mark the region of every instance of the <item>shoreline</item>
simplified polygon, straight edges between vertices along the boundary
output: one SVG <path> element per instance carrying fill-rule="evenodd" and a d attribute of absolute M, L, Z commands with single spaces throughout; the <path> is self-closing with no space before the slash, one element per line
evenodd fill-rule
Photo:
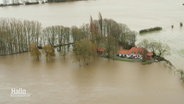
<path fill-rule="evenodd" d="M 57 3 L 70 2 L 83 1 L 88 1 L 86 0 L 63 0 L 61 1 L 50 1 L 52 2 L 47 1 L 43 2 L 45 1 L 35 2 L 30 2 L 18 3 L 4 4 L 0 4 L 0 7 L 6 7 L 13 6 L 11 7 L 15 6 L 19 6 L 24 5 L 24 6 L 35 5 L 48 4 L 53 3 Z"/>

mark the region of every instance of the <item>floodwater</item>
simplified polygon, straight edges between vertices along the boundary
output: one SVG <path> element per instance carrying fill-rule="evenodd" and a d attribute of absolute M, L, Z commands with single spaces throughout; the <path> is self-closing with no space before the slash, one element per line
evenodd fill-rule
<path fill-rule="evenodd" d="M 115 61 L 110 62 L 105 59 L 99 59 L 95 64 L 94 62 L 91 66 L 81 67 L 70 57 L 66 58 L 65 62 L 60 56 L 53 60 L 54 62 L 46 63 L 43 58 L 40 62 L 33 62 L 28 53 L 17 55 L 12 55 L 4 57 L 0 57 L 0 104 L 184 104 L 184 86 L 176 73 L 168 68 L 164 63 L 156 63 L 149 65 L 142 65 L 139 63 L 131 63 Z M 98 17 L 98 12 L 102 13 L 103 17 L 111 18 L 119 22 L 127 24 L 131 29 L 137 31 L 141 29 L 157 26 L 163 26 L 163 31 L 142 36 L 138 35 L 138 42 L 146 38 L 161 41 L 168 44 L 171 48 L 171 55 L 167 57 L 178 68 L 184 68 L 183 64 L 184 60 L 184 28 L 179 28 L 179 22 L 184 22 L 184 11 L 183 0 L 139 0 L 141 1 L 133 0 L 91 0 L 89 1 L 85 1 L 61 3 L 56 4 L 56 3 L 40 5 L 6 7 L 0 8 L 0 17 L 5 18 L 16 18 L 40 21 L 43 25 L 43 27 L 53 25 L 59 25 L 70 26 L 75 25 L 79 26 L 87 22 L 88 24 L 90 15 L 97 19 Z M 11 88 L 22 88 L 32 95 L 28 97 L 10 97 Z M 174 29 L 171 29 L 171 25 L 175 25 Z"/>
<path fill-rule="evenodd" d="M 96 19 L 98 18 L 98 13 L 101 12 L 103 16 L 107 18 L 111 18 L 121 23 L 127 24 L 131 29 L 137 31 L 137 32 L 141 29 L 148 28 L 156 26 L 162 26 L 163 30 L 162 32 L 141 36 L 138 35 L 138 42 L 145 38 L 148 39 L 160 41 L 168 44 L 171 48 L 171 55 L 167 57 L 177 68 L 184 70 L 183 64 L 184 60 L 184 46 L 181 44 L 184 44 L 184 27 L 182 28 L 179 27 L 179 23 L 182 22 L 184 23 L 184 11 L 183 0 L 138 0 L 140 1 L 134 0 L 91 0 L 87 1 L 71 2 L 61 3 L 57 3 L 38 5 L 23 6 L 7 7 L 0 7 L 0 17 L 5 18 L 13 18 L 33 20 L 40 21 L 43 25 L 43 27 L 53 25 L 59 25 L 70 26 L 75 25 L 79 26 L 89 22 L 89 17 L 92 16 Z M 174 29 L 171 29 L 171 25 L 174 25 Z"/>
<path fill-rule="evenodd" d="M 162 63 L 157 63 L 149 65 L 142 65 L 139 63 L 131 63 L 116 61 L 109 61 L 103 58 L 98 60 L 94 63 L 88 66 L 81 67 L 70 57 L 66 57 L 65 61 L 62 57 L 58 57 L 52 61 L 54 62 L 47 63 L 43 60 L 39 62 L 34 62 L 26 52 L 25 54 L 9 56 L 0 58 L 0 99 L 0 104 L 184 104 L 184 85 L 175 73 Z M 31 96 L 27 97 L 10 97 L 10 88 L 21 88 L 26 89 Z"/>
<path fill-rule="evenodd" d="M 139 42 L 143 39 L 147 39 L 160 41 L 168 44 L 171 48 L 171 55 L 166 57 L 179 69 L 184 69 L 183 65 L 184 59 L 184 46 L 181 44 L 184 44 L 184 27 L 182 28 L 179 27 L 179 23 L 182 22 L 184 23 L 184 11 L 183 0 L 138 0 L 140 1 L 134 0 L 90 0 L 88 1 L 71 2 L 61 3 L 56 3 L 37 5 L 26 6 L 22 5 L 23 6 L 7 7 L 0 7 L 0 17 L 5 18 L 13 18 L 33 20 L 40 21 L 43 25 L 43 27 L 53 25 L 58 25 L 71 26 L 75 25 L 79 26 L 89 22 L 89 17 L 92 16 L 96 19 L 98 18 L 98 13 L 101 12 L 103 16 L 107 18 L 111 18 L 121 23 L 127 24 L 132 30 L 139 31 L 139 30 L 156 26 L 160 26 L 163 27 L 163 32 L 155 33 L 143 36 L 138 36 L 137 42 Z M 171 29 L 171 25 L 174 25 L 174 29 Z"/>

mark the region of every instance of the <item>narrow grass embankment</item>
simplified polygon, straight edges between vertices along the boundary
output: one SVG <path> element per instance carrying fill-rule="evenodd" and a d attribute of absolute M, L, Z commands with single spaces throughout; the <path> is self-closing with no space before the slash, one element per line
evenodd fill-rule
<path fill-rule="evenodd" d="M 116 56 L 114 56 L 114 60 L 128 62 L 138 62 L 143 64 L 144 65 L 150 64 L 154 62 L 154 60 L 149 60 L 143 61 L 140 59 L 135 59 L 127 58 L 123 58 Z"/>

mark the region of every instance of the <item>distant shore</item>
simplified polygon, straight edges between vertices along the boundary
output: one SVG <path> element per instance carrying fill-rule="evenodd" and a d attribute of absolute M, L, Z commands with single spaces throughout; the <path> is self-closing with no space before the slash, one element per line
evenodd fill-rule
<path fill-rule="evenodd" d="M 66 2 L 80 1 L 87 1 L 85 0 L 49 0 L 45 1 L 41 1 L 37 2 L 39 1 L 35 2 L 25 2 L 19 3 L 21 2 L 7 4 L 0 4 L 0 7 L 15 6 L 26 5 L 35 5 L 49 3 L 53 3 Z"/>

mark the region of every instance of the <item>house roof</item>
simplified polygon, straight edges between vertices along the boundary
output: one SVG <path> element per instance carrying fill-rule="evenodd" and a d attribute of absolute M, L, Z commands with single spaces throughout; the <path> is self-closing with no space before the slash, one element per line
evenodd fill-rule
<path fill-rule="evenodd" d="M 133 54 L 131 53 L 138 54 L 143 54 L 144 50 L 143 48 L 139 48 L 133 47 L 129 50 L 121 50 L 120 49 L 119 54 Z"/>
<path fill-rule="evenodd" d="M 143 54 L 145 49 L 143 48 L 132 47 L 129 51 L 131 52 L 129 53 L 139 54 Z"/>
<path fill-rule="evenodd" d="M 130 54 L 129 50 L 121 50 L 120 49 L 119 54 Z"/>
<path fill-rule="evenodd" d="M 117 53 L 122 54 L 123 54 L 126 55 L 124 54 L 128 55 L 133 53 L 136 54 L 144 54 L 145 49 L 143 48 L 132 47 L 130 50 L 121 50 Z M 152 52 L 148 52 L 146 49 L 147 55 L 148 56 L 153 56 L 153 53 Z"/>

